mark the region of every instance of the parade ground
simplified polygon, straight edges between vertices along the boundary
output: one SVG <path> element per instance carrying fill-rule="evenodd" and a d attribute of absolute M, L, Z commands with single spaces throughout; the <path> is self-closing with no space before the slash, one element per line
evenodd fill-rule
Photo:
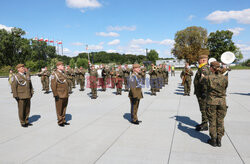
<path fill-rule="evenodd" d="M 6 78 L 0 78 L 0 164 L 17 164 L 21 163 L 30 164 L 90 164 L 94 163 L 103 164 L 183 164 L 191 163 L 204 164 L 213 164 L 217 163 L 224 164 L 233 164 L 250 163 L 250 70 L 234 70 L 229 73 L 229 86 L 227 90 L 227 99 L 228 109 L 225 121 L 225 134 L 222 140 L 222 147 L 213 147 L 206 143 L 209 138 L 209 131 L 201 132 L 195 131 L 195 126 L 201 122 L 201 115 L 196 97 L 193 93 L 193 83 L 192 85 L 191 96 L 183 96 L 183 88 L 181 85 L 180 72 L 177 71 L 175 76 L 169 77 L 169 85 L 167 85 L 155 96 L 150 96 L 150 88 L 144 88 L 143 91 L 144 98 L 140 101 L 138 117 L 143 122 L 139 125 L 130 124 L 130 102 L 128 96 L 128 92 L 123 92 L 122 95 L 116 95 L 116 90 L 108 88 L 106 92 L 98 91 L 98 99 L 90 99 L 90 88 L 80 93 L 78 85 L 70 96 L 67 110 L 66 119 L 71 125 L 60 128 L 57 124 L 55 105 L 53 94 L 45 94 L 41 91 L 42 87 L 39 77 L 33 76 L 32 81 L 35 92 L 31 102 L 31 111 L 29 119 L 33 126 L 26 128 L 21 127 L 18 119 L 17 104 L 10 91 L 10 87 Z"/>

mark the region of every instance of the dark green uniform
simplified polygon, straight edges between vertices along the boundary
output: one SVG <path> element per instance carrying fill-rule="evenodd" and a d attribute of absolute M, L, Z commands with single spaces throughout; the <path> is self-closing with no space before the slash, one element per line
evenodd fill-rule
<path fill-rule="evenodd" d="M 184 68 L 183 72 L 182 70 L 180 77 L 181 75 L 182 80 L 182 84 L 184 87 L 184 95 L 190 95 L 191 84 L 192 80 L 193 73 L 191 69 L 189 68 Z"/>
<path fill-rule="evenodd" d="M 226 99 L 226 89 L 228 85 L 228 82 L 227 77 L 221 74 L 211 74 L 206 78 L 207 86 L 207 110 L 206 110 L 209 122 L 209 133 L 211 137 L 212 140 L 216 140 L 220 142 L 222 137 L 224 134 L 224 119 L 226 115 L 227 110 Z"/>
<path fill-rule="evenodd" d="M 205 91 L 205 87 L 206 89 L 207 85 L 202 79 L 210 74 L 210 72 L 209 68 L 207 64 L 205 64 L 197 70 L 194 80 L 194 93 L 196 96 L 197 97 L 200 109 L 202 118 L 202 122 L 200 126 L 198 126 L 202 128 L 201 129 L 207 130 L 208 128 L 208 120 L 206 112 L 206 99 L 207 93 Z M 200 130 L 199 128 L 196 130 Z"/>

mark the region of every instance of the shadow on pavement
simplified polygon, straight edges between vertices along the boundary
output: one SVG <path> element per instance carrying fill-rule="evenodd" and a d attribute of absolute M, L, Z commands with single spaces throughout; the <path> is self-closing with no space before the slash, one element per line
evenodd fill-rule
<path fill-rule="evenodd" d="M 239 95 L 250 96 L 250 93 L 229 93 L 231 94 L 235 94 Z"/>
<path fill-rule="evenodd" d="M 180 95 L 184 95 L 184 93 L 180 92 L 174 92 L 174 94 Z"/>
<path fill-rule="evenodd" d="M 188 117 L 184 116 L 175 116 L 170 118 L 175 118 L 176 121 L 178 121 L 178 129 L 182 131 L 183 132 L 187 133 L 188 135 L 192 137 L 200 140 L 201 142 L 206 143 L 208 142 L 206 141 L 210 138 L 209 136 L 205 134 L 195 130 L 194 128 L 191 128 L 187 126 L 184 126 L 187 125 L 195 127 L 198 123 L 196 121 L 192 120 Z M 185 125 L 183 125 L 184 123 Z"/>
<path fill-rule="evenodd" d="M 129 121 L 129 122 L 133 121 L 131 119 L 131 114 L 129 113 L 125 113 L 123 116 L 123 118 Z"/>
<path fill-rule="evenodd" d="M 151 94 L 151 92 L 144 92 L 144 94 L 152 95 Z"/>
<path fill-rule="evenodd" d="M 65 117 L 66 122 L 72 120 L 72 115 L 70 114 L 66 114 Z"/>
<path fill-rule="evenodd" d="M 29 118 L 29 123 L 32 123 L 37 121 L 42 117 L 39 115 L 34 115 L 30 117 Z"/>

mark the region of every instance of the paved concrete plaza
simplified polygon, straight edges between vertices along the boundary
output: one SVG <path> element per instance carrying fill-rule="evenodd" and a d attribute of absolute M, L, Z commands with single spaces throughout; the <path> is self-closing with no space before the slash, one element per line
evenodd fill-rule
<path fill-rule="evenodd" d="M 149 88 L 143 89 L 144 99 L 141 100 L 139 108 L 139 119 L 143 121 L 139 126 L 130 124 L 130 104 L 127 91 L 120 96 L 115 96 L 115 89 L 108 89 L 107 92 L 98 92 L 98 97 L 95 101 L 89 98 L 90 88 L 81 93 L 78 86 L 74 89 L 74 93 L 70 96 L 66 119 L 70 122 L 70 126 L 62 127 L 57 126 L 55 106 L 54 99 L 52 93 L 48 94 L 43 94 L 39 77 L 31 77 L 35 91 L 31 104 L 30 122 L 34 125 L 28 128 L 22 128 L 19 123 L 17 111 L 17 104 L 10 93 L 10 88 L 6 78 L 0 78 L 0 164 L 24 163 L 31 164 L 41 163 L 50 164 L 58 163 L 63 164 L 86 164 L 90 163 L 111 164 L 167 164 L 206 163 L 210 164 L 219 163 L 231 164 L 250 163 L 250 71 L 246 70 L 239 71 L 231 71 L 229 77 L 229 87 L 227 91 L 227 103 L 229 107 L 225 120 L 225 126 L 226 132 L 223 138 L 221 148 L 209 146 L 206 142 L 209 137 L 207 132 L 198 132 L 194 130 L 195 125 L 201 122 L 201 118 L 197 101 L 195 95 L 187 96 L 183 96 L 183 90 L 180 84 L 180 72 L 176 72 L 176 77 L 169 77 L 169 84 L 156 96 L 150 96 Z"/>

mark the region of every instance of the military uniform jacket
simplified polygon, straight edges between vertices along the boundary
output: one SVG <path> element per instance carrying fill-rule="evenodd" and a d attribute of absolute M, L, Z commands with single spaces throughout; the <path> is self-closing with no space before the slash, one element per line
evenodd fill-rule
<path fill-rule="evenodd" d="M 48 76 L 50 76 L 50 72 L 47 70 L 48 71 L 44 71 L 42 74 L 42 76 L 50 77 Z"/>
<path fill-rule="evenodd" d="M 129 80 L 129 84 L 130 88 L 128 96 L 130 98 L 135 98 L 139 99 L 143 98 L 143 96 L 141 88 L 140 79 L 141 79 L 139 75 L 135 73 L 132 73 L 132 74 Z"/>
<path fill-rule="evenodd" d="M 108 70 L 104 68 L 102 70 L 102 77 L 105 78 L 106 78 L 108 74 Z"/>
<path fill-rule="evenodd" d="M 116 71 L 115 70 L 111 70 L 110 72 L 110 76 L 113 78 L 117 77 L 116 76 Z"/>
<path fill-rule="evenodd" d="M 228 81 L 226 77 L 224 75 L 220 74 L 211 74 L 205 78 L 205 80 L 207 84 L 207 91 L 206 91 L 208 96 L 207 97 L 207 104 L 212 105 L 225 105 L 226 103 L 226 89 L 228 85 Z"/>
<path fill-rule="evenodd" d="M 73 74 L 71 69 L 67 69 L 69 70 L 66 70 L 66 74 L 68 79 L 73 79 L 72 73 Z"/>
<path fill-rule="evenodd" d="M 205 89 L 206 89 L 207 85 L 203 80 L 203 78 L 209 75 L 210 73 L 210 71 L 208 65 L 206 65 L 208 64 L 204 65 L 200 68 L 198 68 L 198 69 L 195 76 L 194 81 L 194 92 L 197 96 L 201 96 Z"/>
<path fill-rule="evenodd" d="M 81 79 L 85 79 L 85 73 L 86 73 L 84 69 L 81 70 L 81 68 L 78 72 L 79 78 Z"/>
<path fill-rule="evenodd" d="M 123 70 L 124 76 L 125 77 L 129 77 L 130 75 L 130 70 L 131 69 L 127 68 Z"/>
<path fill-rule="evenodd" d="M 185 68 L 181 73 L 181 79 L 184 75 L 185 77 L 185 81 L 191 81 L 192 80 L 191 76 L 193 76 L 193 71 L 190 69 Z"/>
<path fill-rule="evenodd" d="M 68 98 L 69 96 L 69 87 L 67 81 L 67 77 L 64 73 L 57 70 L 58 71 L 53 72 L 51 78 L 51 88 L 54 96 L 59 96 L 59 98 Z"/>
<path fill-rule="evenodd" d="M 156 70 L 151 69 L 149 72 L 150 78 L 155 79 L 157 78 L 157 74 Z"/>
<path fill-rule="evenodd" d="M 122 69 L 120 69 L 117 71 L 116 72 L 117 77 L 122 78 L 123 77 L 123 73 Z"/>
<path fill-rule="evenodd" d="M 90 82 L 96 82 L 98 77 L 98 74 L 96 69 L 91 70 L 93 69 L 89 69 L 89 73 L 90 77 L 89 78 Z"/>
<path fill-rule="evenodd" d="M 15 98 L 24 99 L 28 99 L 32 97 L 34 92 L 33 89 L 32 83 L 30 78 L 29 75 L 24 75 L 23 73 L 23 75 L 19 73 L 15 74 L 14 74 L 11 80 L 12 80 L 12 84 L 11 85 L 14 99 Z"/>

